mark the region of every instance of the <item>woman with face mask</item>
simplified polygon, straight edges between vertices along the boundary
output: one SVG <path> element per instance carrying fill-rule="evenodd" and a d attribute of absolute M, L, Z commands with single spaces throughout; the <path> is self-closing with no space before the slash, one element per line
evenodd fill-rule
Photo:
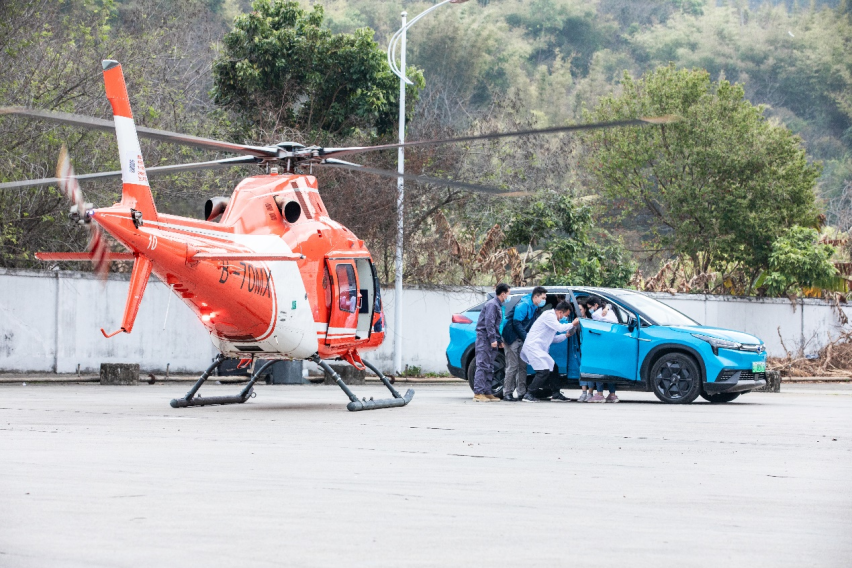
<path fill-rule="evenodd" d="M 539 286 L 533 289 L 532 293 L 524 296 L 506 315 L 506 321 L 502 332 L 505 348 L 506 366 L 503 401 L 512 402 L 522 400 L 527 391 L 527 365 L 520 358 L 520 352 L 527 335 L 532 325 L 546 303 L 547 290 L 543 287 Z M 517 389 L 517 396 L 513 395 Z"/>

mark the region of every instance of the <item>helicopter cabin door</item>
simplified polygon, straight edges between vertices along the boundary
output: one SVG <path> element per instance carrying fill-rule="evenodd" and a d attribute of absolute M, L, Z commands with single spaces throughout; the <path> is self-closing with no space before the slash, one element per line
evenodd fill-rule
<path fill-rule="evenodd" d="M 355 261 L 359 286 L 360 303 L 356 333 L 356 339 L 368 339 L 372 330 L 372 324 L 375 305 L 375 282 L 373 276 L 373 268 L 370 259 L 358 258 Z"/>
<path fill-rule="evenodd" d="M 357 268 L 355 258 L 337 259 L 329 258 L 327 261 L 328 269 L 332 282 L 332 299 L 326 339 L 326 345 L 336 345 L 352 343 L 356 338 L 361 300 Z"/>

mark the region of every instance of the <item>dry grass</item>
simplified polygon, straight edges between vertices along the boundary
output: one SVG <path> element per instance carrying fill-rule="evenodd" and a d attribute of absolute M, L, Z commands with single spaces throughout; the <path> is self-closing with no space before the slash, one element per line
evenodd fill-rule
<path fill-rule="evenodd" d="M 786 357 L 768 357 L 767 362 L 767 369 L 781 371 L 783 376 L 798 377 L 822 376 L 829 377 L 852 377 L 852 330 L 847 330 L 820 350 L 817 358 L 809 359 L 803 356 L 794 356 L 787 348 L 781 339 L 782 346 L 786 353 Z"/>

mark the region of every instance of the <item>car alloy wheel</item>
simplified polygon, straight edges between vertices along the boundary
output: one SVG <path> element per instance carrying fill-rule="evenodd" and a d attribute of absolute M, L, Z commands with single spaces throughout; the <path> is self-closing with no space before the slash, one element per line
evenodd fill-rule
<path fill-rule="evenodd" d="M 691 357 L 683 353 L 668 353 L 657 360 L 652 369 L 651 376 L 654 393 L 658 399 L 666 403 L 685 404 L 693 402 L 698 396 L 700 392 L 702 378 L 697 366 Z"/>

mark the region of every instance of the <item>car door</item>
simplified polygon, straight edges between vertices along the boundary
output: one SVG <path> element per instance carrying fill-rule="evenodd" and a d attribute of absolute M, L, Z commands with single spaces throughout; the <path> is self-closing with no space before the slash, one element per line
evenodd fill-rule
<path fill-rule="evenodd" d="M 638 342 L 639 328 L 631 330 L 626 323 L 613 323 L 588 319 L 581 320 L 583 342 L 581 364 L 581 373 L 584 379 L 637 380 Z"/>

